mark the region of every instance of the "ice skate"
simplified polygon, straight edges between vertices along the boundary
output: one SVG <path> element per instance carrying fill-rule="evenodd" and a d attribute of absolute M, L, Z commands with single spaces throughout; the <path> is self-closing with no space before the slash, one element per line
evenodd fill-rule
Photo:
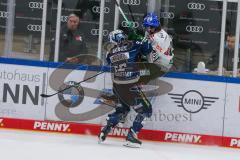
<path fill-rule="evenodd" d="M 106 138 L 108 134 L 111 130 L 112 129 L 111 125 L 106 125 L 101 131 L 99 135 L 98 134 L 99 141 L 98 142 L 100 143 L 104 141 L 105 141 Z"/>
<path fill-rule="evenodd" d="M 142 143 L 137 137 L 137 135 L 131 128 L 126 138 L 126 144 L 125 142 L 124 146 L 134 148 L 140 148 Z"/>

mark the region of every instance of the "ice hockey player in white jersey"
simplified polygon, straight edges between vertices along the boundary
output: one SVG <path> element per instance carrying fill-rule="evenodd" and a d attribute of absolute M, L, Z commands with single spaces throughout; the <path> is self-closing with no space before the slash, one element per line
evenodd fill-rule
<path fill-rule="evenodd" d="M 173 49 L 171 43 L 172 43 L 172 39 L 165 30 L 162 29 L 161 26 L 160 22 L 157 15 L 154 13 L 149 13 L 144 17 L 143 24 L 143 25 L 145 28 L 146 29 L 145 36 L 151 43 L 153 50 L 148 56 L 148 62 L 158 64 L 161 68 L 162 71 L 167 71 L 172 67 L 173 63 L 173 56 L 174 58 Z"/>

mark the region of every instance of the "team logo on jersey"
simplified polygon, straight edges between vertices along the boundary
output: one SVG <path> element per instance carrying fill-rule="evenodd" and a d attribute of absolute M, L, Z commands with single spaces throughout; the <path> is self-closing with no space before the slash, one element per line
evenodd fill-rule
<path fill-rule="evenodd" d="M 202 110 L 203 109 L 208 109 L 215 101 L 219 99 L 218 97 L 214 97 L 204 96 L 198 91 L 194 90 L 189 90 L 183 94 L 173 93 L 171 93 L 167 94 L 171 96 L 169 97 L 174 100 L 174 103 L 176 103 L 178 107 L 182 107 L 186 112 L 192 113 L 196 113 Z"/>

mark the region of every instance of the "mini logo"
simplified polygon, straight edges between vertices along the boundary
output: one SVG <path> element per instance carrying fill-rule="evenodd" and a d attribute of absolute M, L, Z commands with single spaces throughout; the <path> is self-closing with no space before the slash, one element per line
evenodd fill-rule
<path fill-rule="evenodd" d="M 100 7 L 98 6 L 93 6 L 92 9 L 93 13 L 100 13 Z M 104 7 L 104 13 L 107 14 L 110 12 L 110 8 L 108 7 Z"/>
<path fill-rule="evenodd" d="M 175 16 L 173 12 L 160 12 L 160 18 L 169 19 L 173 19 Z"/>
<path fill-rule="evenodd" d="M 123 0 L 123 4 L 128 5 L 134 5 L 132 6 L 136 5 L 134 6 L 139 5 L 141 4 L 141 1 L 139 0 Z"/>
<path fill-rule="evenodd" d="M 190 90 L 183 94 L 168 93 L 170 94 L 167 94 L 171 96 L 169 97 L 174 100 L 174 103 L 179 104 L 176 106 L 181 107 L 187 112 L 192 113 L 196 113 L 202 110 L 203 109 L 207 109 L 207 107 L 211 106 L 215 101 L 219 99 L 218 97 L 210 97 L 204 96 L 198 91 L 194 90 Z"/>
<path fill-rule="evenodd" d="M 201 143 L 201 136 L 197 135 L 190 134 L 186 134 L 172 133 L 168 133 L 168 131 L 165 135 L 164 140 L 169 141 L 177 142 L 190 143 Z"/>
<path fill-rule="evenodd" d="M 2 11 L 0 11 L 0 18 L 8 18 L 8 12 Z"/>
<path fill-rule="evenodd" d="M 127 23 L 127 21 L 122 21 L 121 25 L 123 26 L 121 27 L 130 27 L 130 25 L 131 24 Z M 139 23 L 137 22 L 131 22 L 133 26 L 131 27 L 136 28 L 140 27 L 139 26 Z"/>
<path fill-rule="evenodd" d="M 43 9 L 43 3 L 39 2 L 29 2 L 29 5 L 28 3 L 29 8 L 34 9 Z"/>
<path fill-rule="evenodd" d="M 90 31 L 91 35 L 99 35 L 99 29 L 91 29 L 91 33 Z M 109 32 L 108 30 L 103 30 L 103 36 L 108 36 Z"/>
<path fill-rule="evenodd" d="M 186 31 L 189 32 L 198 33 L 202 33 L 204 29 L 203 28 L 202 26 L 195 26 L 187 25 L 186 27 Z"/>
<path fill-rule="evenodd" d="M 201 11 L 205 9 L 206 8 L 205 4 L 199 3 L 195 3 L 191 2 L 193 3 L 188 3 L 187 5 L 188 9 L 193 10 L 201 10 Z"/>
<path fill-rule="evenodd" d="M 40 25 L 29 24 L 28 26 L 27 24 L 27 30 L 29 31 L 40 32 L 42 30 L 42 26 Z"/>
<path fill-rule="evenodd" d="M 35 121 L 34 124 L 33 129 L 40 130 L 56 131 L 63 132 L 70 132 L 71 130 L 69 128 L 70 124 L 55 123 L 45 122 L 41 122 Z"/>

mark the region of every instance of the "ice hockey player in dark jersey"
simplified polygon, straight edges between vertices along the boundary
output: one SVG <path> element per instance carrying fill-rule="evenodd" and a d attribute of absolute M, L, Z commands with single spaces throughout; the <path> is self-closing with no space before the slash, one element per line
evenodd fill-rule
<path fill-rule="evenodd" d="M 152 113 L 152 108 L 151 104 L 147 98 L 142 91 L 140 86 L 139 81 L 141 75 L 141 71 L 139 67 L 136 62 L 139 60 L 139 56 L 143 55 L 147 56 L 152 50 L 151 44 L 146 41 L 130 41 L 125 33 L 121 30 L 114 30 L 109 35 L 109 41 L 115 46 L 106 54 L 106 59 L 111 68 L 112 77 L 113 85 L 113 93 L 117 96 L 119 100 L 121 105 L 119 105 L 114 113 L 108 115 L 107 119 L 107 125 L 103 128 L 98 136 L 100 142 L 103 142 L 106 138 L 111 129 L 115 127 L 122 119 L 126 117 L 132 106 L 137 113 L 137 114 L 133 123 L 126 138 L 126 142 L 125 146 L 134 147 L 140 147 L 142 143 L 137 137 L 138 132 L 143 128 L 143 122 L 145 118 L 151 117 Z"/>

